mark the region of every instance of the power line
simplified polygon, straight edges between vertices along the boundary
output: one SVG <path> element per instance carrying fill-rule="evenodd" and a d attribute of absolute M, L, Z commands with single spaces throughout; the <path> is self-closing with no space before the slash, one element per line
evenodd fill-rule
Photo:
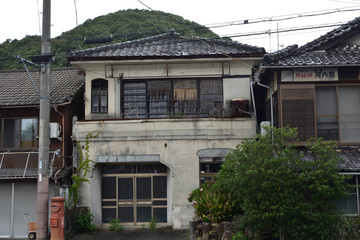
<path fill-rule="evenodd" d="M 289 20 L 297 18 L 313 17 L 326 15 L 343 12 L 359 11 L 360 9 L 360 8 L 354 8 L 355 6 L 352 7 L 340 8 L 335 9 L 323 10 L 309 12 L 284 15 L 275 16 L 269 17 L 256 18 L 252 19 L 241 20 L 230 22 L 217 23 L 207 24 L 203 25 L 209 28 L 218 28 L 231 26 L 242 25 L 261 23 L 268 22 L 275 22 Z"/>
<path fill-rule="evenodd" d="M 269 34 L 280 33 L 290 32 L 297 31 L 309 30 L 322 28 L 335 27 L 340 26 L 344 24 L 344 22 L 340 22 L 338 23 L 323 24 L 317 25 L 311 25 L 293 28 L 288 28 L 272 30 L 268 30 L 253 32 L 242 33 L 234 34 L 222 35 L 222 37 L 231 37 L 229 38 L 242 37 L 249 36 Z"/>

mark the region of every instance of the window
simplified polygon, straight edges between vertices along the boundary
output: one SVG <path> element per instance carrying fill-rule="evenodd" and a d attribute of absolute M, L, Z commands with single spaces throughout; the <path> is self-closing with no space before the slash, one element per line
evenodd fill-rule
<path fill-rule="evenodd" d="M 224 161 L 224 158 L 200 158 L 200 187 L 205 181 L 210 180 L 211 180 L 213 176 L 217 174 L 219 172 Z"/>
<path fill-rule="evenodd" d="M 356 215 L 360 214 L 360 210 L 359 208 L 360 204 L 359 193 L 359 180 L 360 180 L 358 175 L 354 175 L 349 181 L 349 185 L 350 184 L 355 187 L 349 189 L 349 195 L 347 198 L 341 199 L 336 202 L 336 206 L 339 212 L 350 215 Z"/>
<path fill-rule="evenodd" d="M 317 124 L 317 137 L 321 137 L 328 140 L 330 139 L 334 140 L 338 140 L 338 121 L 337 110 L 336 91 L 336 87 L 317 87 L 316 90 L 316 98 L 317 120 L 316 118 Z"/>
<path fill-rule="evenodd" d="M 299 132 L 299 138 L 303 141 L 311 137 L 315 137 L 315 124 L 314 117 L 315 113 L 314 98 L 315 95 L 314 90 L 314 86 L 309 84 L 310 85 L 282 85 L 280 90 L 282 115 L 281 114 L 282 126 L 297 127 Z"/>
<path fill-rule="evenodd" d="M 0 119 L 1 133 L 1 148 L 10 149 L 21 149 L 32 148 L 37 147 L 37 142 L 36 138 L 37 134 L 37 118 L 18 118 L 14 119 L 8 118 L 10 119 Z"/>
<path fill-rule="evenodd" d="M 123 93 L 122 110 L 124 118 L 164 118 L 173 116 L 190 117 L 197 117 L 220 116 L 223 106 L 223 98 L 222 79 L 175 79 L 171 80 L 158 80 L 136 81 L 128 81 L 123 83 Z"/>
<path fill-rule="evenodd" d="M 281 86 L 281 104 L 282 126 L 298 127 L 300 140 L 305 140 L 311 137 L 321 137 L 326 140 L 332 140 L 337 141 L 341 144 L 352 144 L 360 142 L 360 86 L 325 86 L 321 85 L 315 86 L 310 84 L 301 86 Z"/>
<path fill-rule="evenodd" d="M 91 109 L 92 113 L 107 113 L 108 109 L 108 81 L 103 79 L 97 79 L 92 81 L 92 86 L 91 92 L 92 96 Z"/>

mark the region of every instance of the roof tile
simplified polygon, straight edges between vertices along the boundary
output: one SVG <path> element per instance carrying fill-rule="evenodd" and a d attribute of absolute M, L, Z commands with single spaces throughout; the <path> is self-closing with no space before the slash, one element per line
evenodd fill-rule
<path fill-rule="evenodd" d="M 172 30 L 168 33 L 146 38 L 114 44 L 93 48 L 83 50 L 72 53 L 68 58 L 70 61 L 91 60 L 98 60 L 98 58 L 116 59 L 120 59 L 138 57 L 147 58 L 162 57 L 172 57 L 170 58 L 187 56 L 200 57 L 211 57 L 220 56 L 224 53 L 225 54 L 237 56 L 263 56 L 266 49 L 236 42 L 231 42 L 223 40 L 212 39 L 197 37 L 184 37 Z"/>
<path fill-rule="evenodd" d="M 7 70 L 5 71 L 0 71 L 0 79 L 1 83 L 0 88 L 0 107 L 7 106 L 14 106 L 39 105 L 39 98 L 32 84 L 29 76 L 25 70 Z M 84 83 L 84 76 L 78 75 L 76 68 L 65 68 L 55 69 L 51 69 L 50 84 L 50 88 L 51 104 L 59 104 L 67 102 L 73 96 L 77 93 Z M 40 74 L 39 70 L 29 70 L 31 77 L 39 90 Z"/>
<path fill-rule="evenodd" d="M 262 66 L 300 66 L 323 65 L 358 65 L 360 58 L 360 45 L 356 45 L 350 46 L 341 44 L 342 39 L 353 36 L 354 35 L 360 33 L 360 16 L 314 40 L 298 48 L 297 45 L 292 45 L 274 53 L 266 54 L 263 58 Z M 337 45 L 332 46 L 332 43 L 336 43 Z"/>

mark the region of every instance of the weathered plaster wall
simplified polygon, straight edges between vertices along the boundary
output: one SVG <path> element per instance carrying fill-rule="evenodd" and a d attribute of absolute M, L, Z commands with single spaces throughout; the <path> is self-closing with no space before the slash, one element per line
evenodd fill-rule
<path fill-rule="evenodd" d="M 175 228 L 187 228 L 193 214 L 193 207 L 187 200 L 187 196 L 191 191 L 199 186 L 199 159 L 196 152 L 203 149 L 226 148 L 234 148 L 245 137 L 254 137 L 255 131 L 255 125 L 251 119 L 241 118 L 237 119 L 167 119 L 161 120 L 105 121 L 97 121 L 77 122 L 74 126 L 74 135 L 77 140 L 83 141 L 87 133 L 96 129 L 100 132 L 99 136 L 90 141 L 90 158 L 95 161 L 101 156 L 102 160 L 106 159 L 110 162 L 116 162 L 115 156 L 159 155 L 159 161 L 168 167 L 168 223 Z M 83 186 L 80 205 L 91 207 L 94 218 L 96 224 L 101 225 L 101 171 L 98 165 L 94 167 L 90 183 Z"/>
<path fill-rule="evenodd" d="M 123 79 L 140 79 L 163 78 L 206 77 L 222 77 L 224 89 L 224 105 L 236 98 L 243 99 L 250 99 L 250 77 L 252 73 L 251 65 L 254 64 L 253 60 L 231 61 L 228 59 L 224 60 L 195 60 L 189 60 L 185 63 L 180 62 L 164 61 L 160 63 L 148 62 L 144 61 L 142 64 L 130 62 L 120 64 L 115 62 L 113 63 L 89 63 L 77 64 L 82 68 L 86 68 L 86 86 L 85 93 L 86 97 L 85 108 L 85 113 L 86 119 L 112 119 L 120 117 L 120 93 L 121 93 L 119 76 L 122 75 Z M 91 114 L 91 81 L 100 78 L 108 80 L 108 114 Z"/>

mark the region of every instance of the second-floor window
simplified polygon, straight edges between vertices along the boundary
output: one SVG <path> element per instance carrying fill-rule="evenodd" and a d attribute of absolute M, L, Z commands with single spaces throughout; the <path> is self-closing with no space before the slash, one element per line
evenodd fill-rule
<path fill-rule="evenodd" d="M 223 108 L 223 92 L 222 79 L 174 79 L 170 80 L 157 80 L 135 81 L 127 81 L 123 83 L 122 108 L 124 118 L 154 118 L 177 117 L 207 117 L 220 116 Z"/>
<path fill-rule="evenodd" d="M 0 119 L 0 137 L 1 135 L 0 147 L 3 149 L 24 149 L 37 147 L 37 138 L 36 140 L 37 132 L 37 118 L 7 118 L 5 119 Z"/>
<path fill-rule="evenodd" d="M 285 86 L 281 86 L 281 116 L 282 126 L 298 127 L 299 133 L 300 140 L 305 140 L 311 137 L 321 137 L 326 140 L 333 140 L 343 144 L 355 144 L 360 142 L 360 86 L 322 85 L 307 84 L 309 85 Z"/>
<path fill-rule="evenodd" d="M 91 96 L 92 94 L 91 103 L 91 112 L 94 113 L 107 113 L 108 109 L 108 81 L 104 79 L 97 79 L 92 81 L 91 86 Z"/>

